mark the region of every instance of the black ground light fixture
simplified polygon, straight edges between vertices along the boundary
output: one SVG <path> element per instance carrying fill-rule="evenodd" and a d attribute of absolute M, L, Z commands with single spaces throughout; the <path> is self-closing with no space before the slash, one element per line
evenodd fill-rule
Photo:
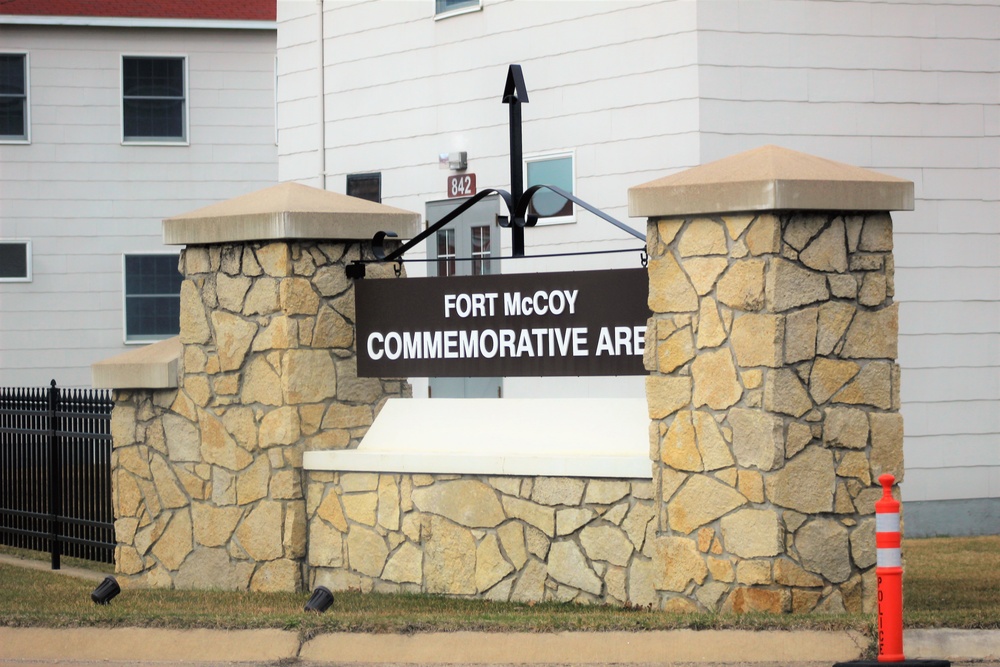
<path fill-rule="evenodd" d="M 111 576 L 107 576 L 95 590 L 91 594 L 91 598 L 95 604 L 104 605 L 108 605 L 112 599 L 118 595 L 121 590 L 119 585 L 115 578 Z"/>
<path fill-rule="evenodd" d="M 333 603 L 334 599 L 330 590 L 323 586 L 319 586 L 314 589 L 310 598 L 304 607 L 304 611 L 311 611 L 319 613 L 325 612 Z"/>

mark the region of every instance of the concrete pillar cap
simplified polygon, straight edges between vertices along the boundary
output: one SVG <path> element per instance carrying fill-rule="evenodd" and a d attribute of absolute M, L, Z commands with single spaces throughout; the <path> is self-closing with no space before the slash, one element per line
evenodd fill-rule
<path fill-rule="evenodd" d="M 167 245 L 196 245 L 248 241 L 265 241 L 291 239 L 337 240 L 369 240 L 377 231 L 394 232 L 402 239 L 411 238 L 419 233 L 421 218 L 420 214 L 337 193 L 290 182 L 284 183 L 163 220 L 163 240 Z"/>
<path fill-rule="evenodd" d="M 662 218 L 779 210 L 880 211 L 912 210 L 914 205 L 914 189 L 911 181 L 772 145 L 767 145 L 658 179 L 629 189 L 629 215 L 633 217 Z"/>

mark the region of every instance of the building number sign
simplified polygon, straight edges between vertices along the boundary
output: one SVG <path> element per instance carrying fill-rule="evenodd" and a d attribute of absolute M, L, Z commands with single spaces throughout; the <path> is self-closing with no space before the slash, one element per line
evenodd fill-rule
<path fill-rule="evenodd" d="M 473 172 L 466 174 L 458 174 L 449 176 L 447 180 L 447 195 L 449 198 L 466 197 L 476 194 L 476 176 Z"/>

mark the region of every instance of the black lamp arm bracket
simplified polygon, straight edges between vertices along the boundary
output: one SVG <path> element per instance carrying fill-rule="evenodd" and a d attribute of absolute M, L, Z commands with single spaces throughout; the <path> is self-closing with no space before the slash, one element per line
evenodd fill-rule
<path fill-rule="evenodd" d="M 515 220 L 524 221 L 525 226 L 534 226 L 537 222 L 537 216 L 528 213 L 528 207 L 533 196 L 542 189 L 549 190 L 565 198 L 645 243 L 647 239 L 645 235 L 572 194 L 556 186 L 540 184 L 532 186 L 526 190 L 518 203 L 514 214 Z"/>

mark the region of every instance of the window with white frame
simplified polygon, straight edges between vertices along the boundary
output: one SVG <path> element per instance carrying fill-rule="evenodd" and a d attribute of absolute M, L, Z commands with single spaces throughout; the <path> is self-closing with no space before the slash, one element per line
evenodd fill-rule
<path fill-rule="evenodd" d="M 463 13 L 469 11 L 475 11 L 481 8 L 481 0 L 435 0 L 435 12 L 436 16 L 449 15 L 457 13 Z"/>
<path fill-rule="evenodd" d="M 123 259 L 124 293 L 124 325 L 126 342 L 146 342 L 168 338 L 179 333 L 181 275 L 178 270 L 178 256 L 174 254 L 124 254 Z"/>
<path fill-rule="evenodd" d="M 536 185 L 548 185 L 555 186 L 569 193 L 574 194 L 575 169 L 573 152 L 560 153 L 525 157 L 525 190 Z M 544 187 L 533 195 L 528 213 L 537 216 L 539 225 L 575 222 L 574 204 L 569 200 Z"/>
<path fill-rule="evenodd" d="M 26 53 L 0 53 L 0 141 L 27 142 L 29 138 L 28 70 L 28 58 Z"/>
<path fill-rule="evenodd" d="M 184 57 L 132 56 L 122 56 L 122 117 L 123 141 L 129 143 L 187 143 L 186 61 Z"/>
<path fill-rule="evenodd" d="M 31 262 L 31 240 L 3 239 L 0 242 L 0 282 L 28 282 L 32 281 Z"/>

